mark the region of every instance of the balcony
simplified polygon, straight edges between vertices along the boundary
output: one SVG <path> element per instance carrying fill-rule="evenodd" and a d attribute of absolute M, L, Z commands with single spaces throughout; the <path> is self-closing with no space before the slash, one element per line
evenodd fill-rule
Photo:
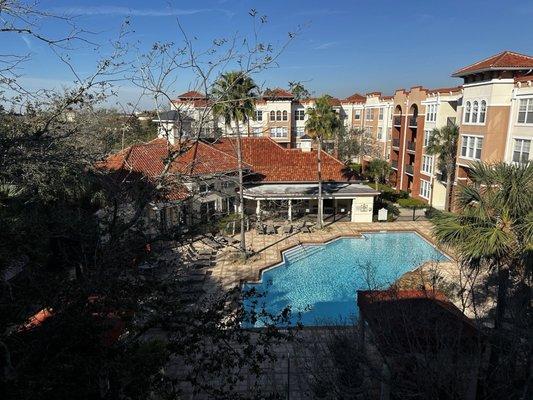
<path fill-rule="evenodd" d="M 398 138 L 393 138 L 392 141 L 392 147 L 399 148 L 400 139 Z"/>
<path fill-rule="evenodd" d="M 413 176 L 414 174 L 414 169 L 413 165 L 409 164 L 406 164 L 404 170 L 406 174 Z"/>
<path fill-rule="evenodd" d="M 396 170 L 398 170 L 398 160 L 392 160 L 391 163 L 391 167 Z"/>
<path fill-rule="evenodd" d="M 401 116 L 394 116 L 393 121 L 393 125 L 396 126 L 400 127 L 401 125 Z"/>
<path fill-rule="evenodd" d="M 415 116 L 411 116 L 413 117 L 409 117 L 409 127 L 416 128 L 417 128 L 417 117 Z"/>
<path fill-rule="evenodd" d="M 407 144 L 407 150 L 410 151 L 415 152 L 416 148 L 416 142 L 412 141 L 408 141 Z"/>

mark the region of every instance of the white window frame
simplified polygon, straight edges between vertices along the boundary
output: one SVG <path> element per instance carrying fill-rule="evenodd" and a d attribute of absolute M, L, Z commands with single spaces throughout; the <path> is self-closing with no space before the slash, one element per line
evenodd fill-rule
<path fill-rule="evenodd" d="M 384 109 L 385 108 L 381 107 L 380 106 L 378 116 L 378 120 L 382 121 L 384 116 Z"/>
<path fill-rule="evenodd" d="M 366 108 L 365 111 L 365 120 L 373 120 L 373 108 Z"/>
<path fill-rule="evenodd" d="M 305 128 L 302 126 L 297 126 L 296 128 L 295 135 L 298 139 L 299 138 L 305 135 Z"/>
<path fill-rule="evenodd" d="M 296 109 L 295 112 L 295 121 L 304 121 L 305 117 L 305 110 L 303 109 Z"/>
<path fill-rule="evenodd" d="M 380 125 L 377 130 L 377 140 L 382 140 L 383 138 L 383 129 Z"/>
<path fill-rule="evenodd" d="M 252 131 L 253 136 L 262 136 L 263 132 L 263 128 L 261 127 L 254 127 Z"/>
<path fill-rule="evenodd" d="M 263 118 L 263 111 L 261 110 L 255 110 L 254 120 L 257 121 L 261 121 L 263 120 L 262 116 Z"/>
<path fill-rule="evenodd" d="M 421 172 L 426 173 L 424 174 L 432 175 L 433 171 L 434 157 L 430 155 L 423 155 L 422 157 L 422 161 L 421 166 L 422 164 Z"/>
<path fill-rule="evenodd" d="M 436 122 L 437 109 L 437 105 L 436 103 L 434 104 L 428 104 L 426 107 L 426 121 L 429 122 Z"/>
<path fill-rule="evenodd" d="M 360 120 L 361 118 L 361 113 L 362 115 L 361 111 L 363 110 L 359 109 L 355 109 L 357 110 L 354 110 L 354 120 Z"/>
<path fill-rule="evenodd" d="M 531 159 L 532 145 L 533 139 L 531 138 L 513 137 L 513 148 L 511 156 L 511 159 L 513 163 L 518 164 L 526 163 Z M 527 154 L 528 156 L 526 160 L 522 161 L 523 156 L 524 152 L 524 146 L 526 142 L 529 142 L 528 150 Z M 515 161 L 514 156 L 517 151 L 517 145 L 520 141 L 520 144 L 518 152 L 520 154 L 519 161 Z"/>
<path fill-rule="evenodd" d="M 471 160 L 480 160 L 482 152 L 483 146 L 483 136 L 473 135 L 461 135 L 461 140 L 459 152 L 461 158 Z M 478 144 L 481 143 L 479 150 L 480 154 L 479 158 L 475 156 L 476 152 L 478 149 Z M 466 147 L 466 155 L 463 155 L 463 148 Z M 464 145 L 466 142 L 466 146 Z"/>
<path fill-rule="evenodd" d="M 463 124 L 468 125 L 485 125 L 488 107 L 487 108 L 488 103 L 486 99 L 480 98 L 473 98 L 465 101 L 463 116 Z M 469 108 L 470 112 L 467 111 Z M 468 107 L 470 104 L 470 108 Z"/>
<path fill-rule="evenodd" d="M 428 181 L 421 179 L 420 181 L 419 196 L 427 200 L 429 200 L 431 196 L 431 185 L 430 181 Z"/>
<path fill-rule="evenodd" d="M 429 141 L 432 135 L 432 130 L 424 130 L 424 136 L 423 147 L 427 147 L 429 145 Z"/>
<path fill-rule="evenodd" d="M 525 98 L 520 98 L 518 102 L 518 107 L 517 114 L 516 125 L 528 126 L 533 125 L 533 122 L 527 122 L 529 114 L 533 115 L 533 97 L 523 97 Z M 520 116 L 520 110 L 521 104 L 524 100 L 526 103 L 525 107 L 524 122 L 520 122 L 519 120 Z M 531 106 L 532 110 L 530 111 L 529 109 Z"/>
<path fill-rule="evenodd" d="M 288 137 L 288 129 L 285 127 L 271 127 L 270 130 L 270 137 L 275 138 L 284 138 Z"/>

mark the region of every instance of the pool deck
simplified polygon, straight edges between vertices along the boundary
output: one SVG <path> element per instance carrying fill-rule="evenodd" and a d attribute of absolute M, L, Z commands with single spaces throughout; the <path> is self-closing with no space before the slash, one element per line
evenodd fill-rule
<path fill-rule="evenodd" d="M 356 237 L 365 232 L 398 231 L 414 231 L 432 243 L 434 243 L 431 232 L 432 224 L 427 221 L 402 221 L 387 223 L 366 223 L 336 222 L 329 224 L 323 229 L 307 233 L 262 235 L 258 235 L 254 230 L 246 233 L 246 247 L 252 249 L 255 254 L 249 258 L 244 263 L 236 257 L 236 253 L 231 249 L 227 249 L 219 256 L 216 265 L 210 270 L 213 284 L 212 291 L 217 285 L 218 289 L 229 289 L 245 281 L 258 281 L 261 275 L 261 271 L 282 262 L 282 251 L 303 243 L 324 243 L 340 237 Z"/>

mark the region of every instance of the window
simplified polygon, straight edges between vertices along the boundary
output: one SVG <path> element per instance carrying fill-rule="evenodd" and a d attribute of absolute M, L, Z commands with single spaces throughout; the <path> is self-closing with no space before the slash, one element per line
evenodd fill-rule
<path fill-rule="evenodd" d="M 370 138 L 371 136 L 372 131 L 371 127 L 364 127 L 363 129 L 363 133 L 365 137 Z"/>
<path fill-rule="evenodd" d="M 479 122 L 481 123 L 485 123 L 486 113 L 486 101 L 482 99 L 480 109 Z"/>
<path fill-rule="evenodd" d="M 302 137 L 305 133 L 304 127 L 296 127 L 296 135 L 297 139 L 298 137 Z"/>
<path fill-rule="evenodd" d="M 484 139 L 480 137 L 470 136 L 462 136 L 461 157 L 465 158 L 476 159 L 480 159 L 483 140 Z"/>
<path fill-rule="evenodd" d="M 262 136 L 263 128 L 261 127 L 254 127 L 253 130 L 253 136 Z"/>
<path fill-rule="evenodd" d="M 354 119 L 356 120 L 360 120 L 361 116 L 361 111 L 359 108 L 358 110 L 354 110 Z"/>
<path fill-rule="evenodd" d="M 471 104 L 468 100 L 465 105 L 464 122 L 465 123 L 470 123 L 471 108 Z"/>
<path fill-rule="evenodd" d="M 423 155 L 422 160 L 422 172 L 429 174 L 432 174 L 433 172 L 433 157 L 429 155 Z"/>
<path fill-rule="evenodd" d="M 295 120 L 298 121 L 303 121 L 305 116 L 305 110 L 301 109 L 297 109 L 299 110 L 295 110 Z"/>
<path fill-rule="evenodd" d="M 378 127 L 377 135 L 377 139 L 380 140 L 384 139 L 383 138 L 383 129 L 382 127 Z"/>
<path fill-rule="evenodd" d="M 275 121 L 275 111 L 270 111 L 270 121 Z"/>
<path fill-rule="evenodd" d="M 431 185 L 429 181 L 421 180 L 420 183 L 420 191 L 419 193 L 422 198 L 429 199 L 431 194 Z"/>
<path fill-rule="evenodd" d="M 287 121 L 288 119 L 288 113 L 285 109 L 282 114 L 283 116 L 283 121 Z"/>
<path fill-rule="evenodd" d="M 437 104 L 431 104 L 426 106 L 426 121 L 430 122 L 434 122 L 436 121 L 437 109 Z"/>
<path fill-rule="evenodd" d="M 286 127 L 274 127 L 270 129 L 270 136 L 276 138 L 282 138 L 287 137 L 288 133 L 288 131 Z"/>
<path fill-rule="evenodd" d="M 262 121 L 262 116 L 263 112 L 260 110 L 256 110 L 255 113 L 254 120 L 257 121 Z"/>
<path fill-rule="evenodd" d="M 527 163 L 529 159 L 530 152 L 531 140 L 523 139 L 514 139 L 513 162 L 518 163 Z"/>
<path fill-rule="evenodd" d="M 472 123 L 476 123 L 478 120 L 478 101 L 474 101 L 473 103 L 472 112 L 472 117 L 471 121 Z"/>
<path fill-rule="evenodd" d="M 518 119 L 518 123 L 533 124 L 533 98 L 529 98 L 527 99 L 521 99 L 519 105 Z"/>
<path fill-rule="evenodd" d="M 282 116 L 281 111 L 277 110 L 279 111 L 276 111 L 276 119 L 277 121 L 281 121 L 282 120 Z"/>
<path fill-rule="evenodd" d="M 368 108 L 364 111 L 366 112 L 365 117 L 366 120 L 372 120 L 373 118 L 373 109 Z"/>
<path fill-rule="evenodd" d="M 379 108 L 378 120 L 383 120 L 384 112 L 384 108 Z"/>
<path fill-rule="evenodd" d="M 488 103 L 484 100 L 479 101 L 477 100 L 472 101 L 474 102 L 468 101 L 465 103 L 465 107 L 464 118 L 463 123 L 468 124 L 484 124 L 486 120 L 487 104 Z"/>
<path fill-rule="evenodd" d="M 215 188 L 215 184 L 213 183 L 208 183 L 210 184 L 205 183 L 201 183 L 199 186 L 199 193 L 207 193 L 214 190 Z"/>
<path fill-rule="evenodd" d="M 432 131 L 430 130 L 425 130 L 424 133 L 424 138 L 423 147 L 427 147 L 429 144 L 430 139 L 432 134 Z"/>

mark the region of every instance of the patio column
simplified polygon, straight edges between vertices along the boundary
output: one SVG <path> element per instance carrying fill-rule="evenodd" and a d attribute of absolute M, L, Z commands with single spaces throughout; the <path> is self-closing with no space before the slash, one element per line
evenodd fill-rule
<path fill-rule="evenodd" d="M 290 198 L 288 201 L 288 220 L 292 222 L 292 201 Z"/>
<path fill-rule="evenodd" d="M 261 202 L 260 200 L 256 200 L 256 214 L 258 218 L 259 219 L 260 219 L 261 209 L 260 202 Z"/>

